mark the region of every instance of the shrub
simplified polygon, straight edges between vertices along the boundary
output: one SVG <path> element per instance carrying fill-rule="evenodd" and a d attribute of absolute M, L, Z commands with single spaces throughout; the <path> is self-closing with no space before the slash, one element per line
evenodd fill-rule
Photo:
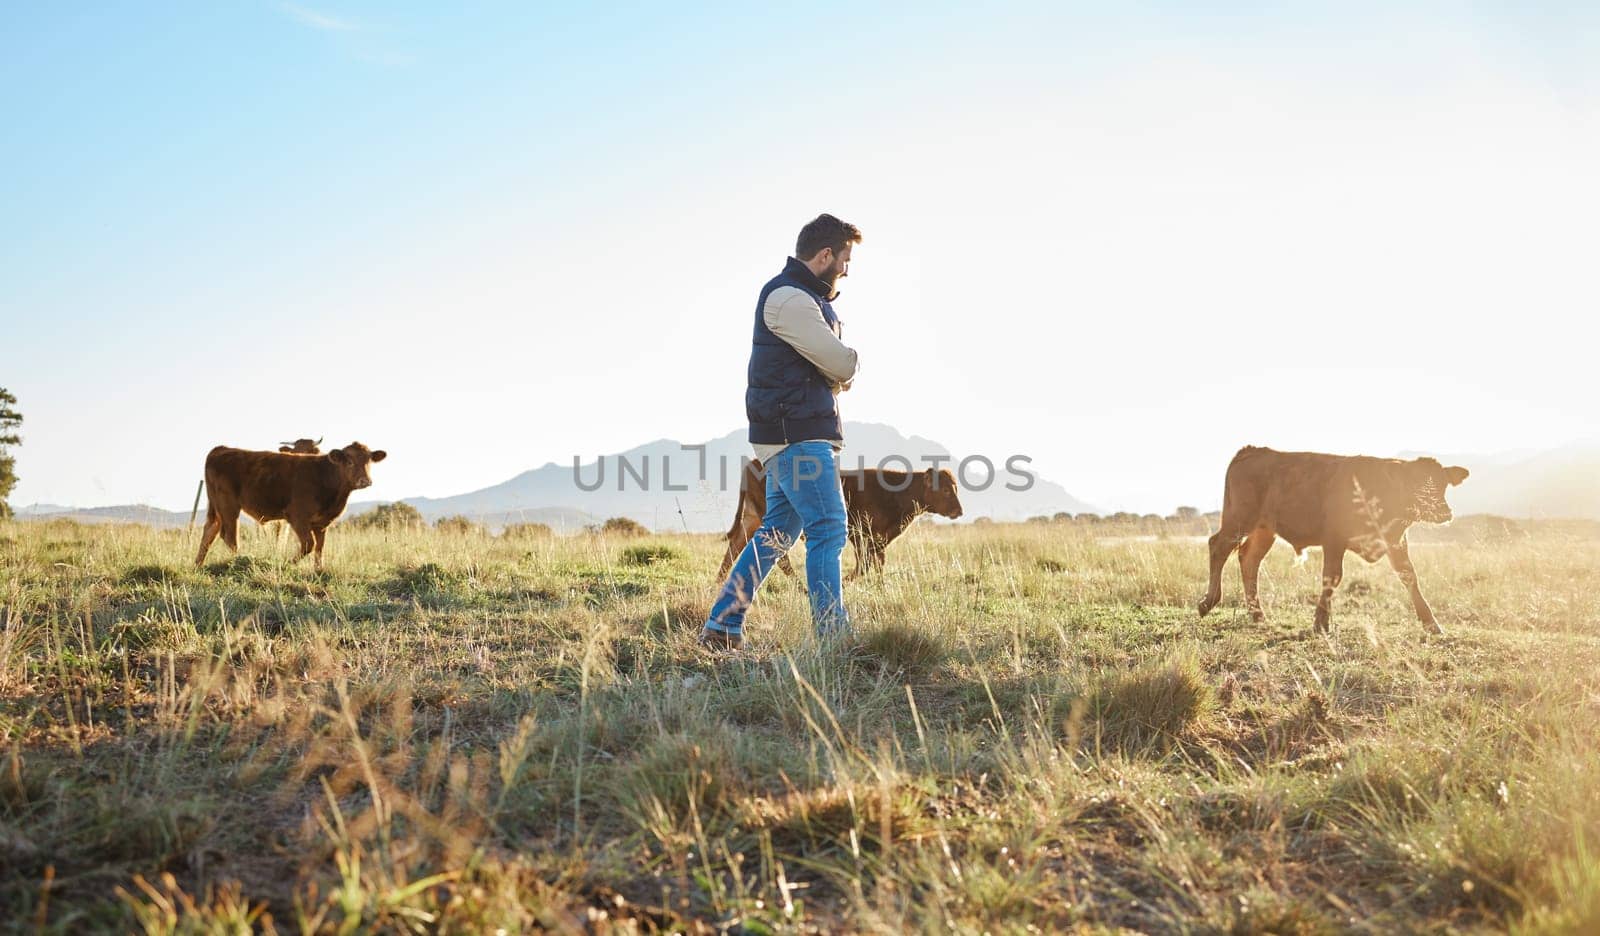
<path fill-rule="evenodd" d="M 611 517 L 599 526 L 590 526 L 589 530 L 603 535 L 622 536 L 643 536 L 649 534 L 649 530 L 641 524 L 631 518 L 623 517 Z"/>
<path fill-rule="evenodd" d="M 547 524 L 535 522 L 520 522 L 506 525 L 502 531 L 501 536 L 506 539 L 517 540 L 543 539 L 553 537 L 555 532 Z"/>
<path fill-rule="evenodd" d="M 441 518 L 435 522 L 434 526 L 437 531 L 444 534 L 464 536 L 475 535 L 485 535 L 486 531 L 482 526 L 461 515 L 454 515 Z"/>
<path fill-rule="evenodd" d="M 351 526 L 360 529 L 399 530 L 420 530 L 426 525 L 422 516 L 416 508 L 402 501 L 380 505 L 371 511 L 352 518 L 347 521 Z"/>

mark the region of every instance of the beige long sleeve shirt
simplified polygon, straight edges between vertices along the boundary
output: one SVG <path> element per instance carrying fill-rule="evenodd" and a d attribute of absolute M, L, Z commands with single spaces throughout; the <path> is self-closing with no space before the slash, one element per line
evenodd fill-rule
<path fill-rule="evenodd" d="M 843 343 L 839 336 L 823 317 L 819 304 L 806 292 L 796 287 L 785 286 L 774 290 L 768 297 L 763 307 L 763 320 L 769 331 L 792 347 L 832 383 L 835 394 L 848 389 L 859 368 L 858 353 Z M 785 447 L 786 443 L 753 444 L 755 457 L 764 464 Z M 828 440 L 837 451 L 843 444 L 837 440 Z"/>

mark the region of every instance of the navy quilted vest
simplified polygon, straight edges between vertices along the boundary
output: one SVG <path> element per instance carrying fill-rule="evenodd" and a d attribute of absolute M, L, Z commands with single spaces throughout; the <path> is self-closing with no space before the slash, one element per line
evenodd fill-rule
<path fill-rule="evenodd" d="M 766 327 L 763 309 L 770 293 L 783 286 L 797 287 L 816 299 L 824 318 L 837 336 L 841 327 L 827 297 L 830 289 L 801 262 L 791 256 L 782 272 L 764 285 L 756 304 L 751 357 L 749 363 L 746 402 L 750 442 L 763 444 L 788 443 L 817 439 L 843 441 L 842 422 L 830 382 L 806 359 Z"/>

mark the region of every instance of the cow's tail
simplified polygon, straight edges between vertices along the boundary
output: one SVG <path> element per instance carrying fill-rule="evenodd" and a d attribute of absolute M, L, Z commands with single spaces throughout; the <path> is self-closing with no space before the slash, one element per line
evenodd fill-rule
<path fill-rule="evenodd" d="M 739 489 L 733 522 L 728 531 L 723 534 L 723 540 L 731 540 L 734 531 L 740 528 L 743 521 L 743 515 L 746 504 L 747 492 L 742 482 Z"/>

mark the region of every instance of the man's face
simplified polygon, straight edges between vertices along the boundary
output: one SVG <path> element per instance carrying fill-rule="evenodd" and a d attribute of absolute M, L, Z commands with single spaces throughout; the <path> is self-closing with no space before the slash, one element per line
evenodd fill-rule
<path fill-rule="evenodd" d="M 824 248 L 819 255 L 819 259 L 828 260 L 828 265 L 817 274 L 820 279 L 831 287 L 835 286 L 838 280 L 844 278 L 848 275 L 848 266 L 850 261 L 853 244 L 846 244 L 842 251 L 836 253 L 830 248 Z"/>

